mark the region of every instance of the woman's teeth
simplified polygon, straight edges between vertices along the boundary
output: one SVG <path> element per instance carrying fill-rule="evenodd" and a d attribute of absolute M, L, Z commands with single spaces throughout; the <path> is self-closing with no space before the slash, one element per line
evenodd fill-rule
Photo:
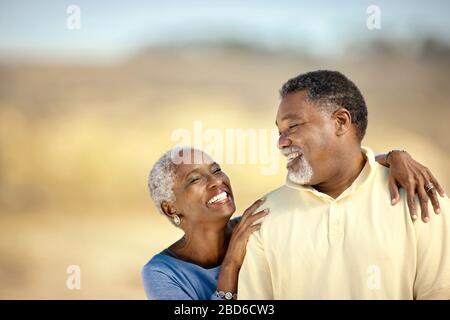
<path fill-rule="evenodd" d="M 227 193 L 225 192 L 221 192 L 221 193 L 213 197 L 209 200 L 208 200 L 207 204 L 210 204 L 215 203 L 219 201 L 221 201 L 227 198 Z"/>

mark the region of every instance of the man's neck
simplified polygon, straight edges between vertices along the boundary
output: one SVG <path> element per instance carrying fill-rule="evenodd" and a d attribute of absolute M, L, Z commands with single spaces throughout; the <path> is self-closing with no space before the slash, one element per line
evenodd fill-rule
<path fill-rule="evenodd" d="M 335 199 L 345 191 L 354 182 L 361 172 L 365 165 L 366 160 L 360 148 L 356 148 L 353 150 L 347 151 L 339 158 L 335 158 L 334 168 L 336 172 L 330 178 L 323 182 L 313 186 L 318 191 L 326 194 Z"/>

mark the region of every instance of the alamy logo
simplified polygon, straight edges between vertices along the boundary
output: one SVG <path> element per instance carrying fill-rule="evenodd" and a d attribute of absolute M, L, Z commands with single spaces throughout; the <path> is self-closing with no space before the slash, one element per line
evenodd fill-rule
<path fill-rule="evenodd" d="M 69 290 L 80 290 L 81 288 L 81 270 L 79 266 L 77 265 L 71 265 L 67 267 L 66 273 L 69 274 L 66 281 L 66 285 Z"/>
<path fill-rule="evenodd" d="M 79 6 L 77 5 L 69 5 L 66 10 L 66 13 L 70 16 L 68 16 L 66 21 L 66 25 L 69 30 L 79 30 L 81 27 L 81 10 Z"/>
<path fill-rule="evenodd" d="M 367 285 L 368 289 L 373 290 L 377 290 L 381 288 L 381 272 L 380 268 L 376 265 L 370 265 L 367 269 L 367 276 L 368 274 L 367 281 Z"/>
<path fill-rule="evenodd" d="M 270 130 L 266 129 L 257 129 L 249 128 L 245 129 L 239 128 L 228 128 L 224 130 L 213 128 L 204 129 L 202 121 L 194 121 L 192 130 L 181 128 L 174 130 L 171 135 L 171 140 L 176 143 L 176 147 L 185 146 L 191 146 L 204 151 L 209 154 L 217 162 L 223 164 L 254 164 L 260 166 L 260 173 L 263 175 L 276 175 L 279 169 L 279 164 L 280 154 L 276 147 L 278 139 L 278 131 L 275 129 Z"/>

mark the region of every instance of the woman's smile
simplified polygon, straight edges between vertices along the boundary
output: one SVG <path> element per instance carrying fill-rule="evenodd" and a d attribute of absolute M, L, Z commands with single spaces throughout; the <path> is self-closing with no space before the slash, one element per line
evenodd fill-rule
<path fill-rule="evenodd" d="M 233 199 L 231 193 L 227 190 L 221 189 L 223 190 L 219 190 L 211 197 L 210 197 L 206 203 L 207 207 L 212 208 L 216 208 L 221 206 L 225 204 L 233 202 Z"/>

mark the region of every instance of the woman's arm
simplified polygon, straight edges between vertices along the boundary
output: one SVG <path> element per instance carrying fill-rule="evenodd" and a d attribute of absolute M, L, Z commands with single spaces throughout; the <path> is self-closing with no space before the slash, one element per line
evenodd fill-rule
<path fill-rule="evenodd" d="M 227 252 L 222 263 L 217 285 L 217 292 L 232 293 L 233 295 L 237 293 L 238 279 L 239 271 L 242 265 L 245 255 L 247 242 L 250 235 L 261 227 L 261 223 L 253 224 L 259 219 L 268 214 L 268 209 L 263 210 L 253 214 L 257 208 L 261 206 L 265 199 L 258 200 L 244 212 L 241 219 L 234 228 L 228 247 Z"/>
<path fill-rule="evenodd" d="M 389 168 L 389 186 L 392 205 L 397 204 L 400 199 L 399 192 L 399 187 L 403 188 L 406 192 L 407 196 L 407 201 L 410 213 L 413 220 L 417 219 L 417 213 L 416 203 L 414 200 L 416 194 L 418 195 L 421 209 L 422 218 L 425 223 L 429 220 L 428 207 L 428 200 L 430 200 L 436 214 L 440 211 L 437 193 L 439 193 L 441 197 L 445 197 L 445 192 L 437 180 L 433 175 L 430 170 L 413 159 L 406 151 L 397 150 L 393 150 L 388 153 L 376 156 L 376 161 L 382 165 Z"/>

